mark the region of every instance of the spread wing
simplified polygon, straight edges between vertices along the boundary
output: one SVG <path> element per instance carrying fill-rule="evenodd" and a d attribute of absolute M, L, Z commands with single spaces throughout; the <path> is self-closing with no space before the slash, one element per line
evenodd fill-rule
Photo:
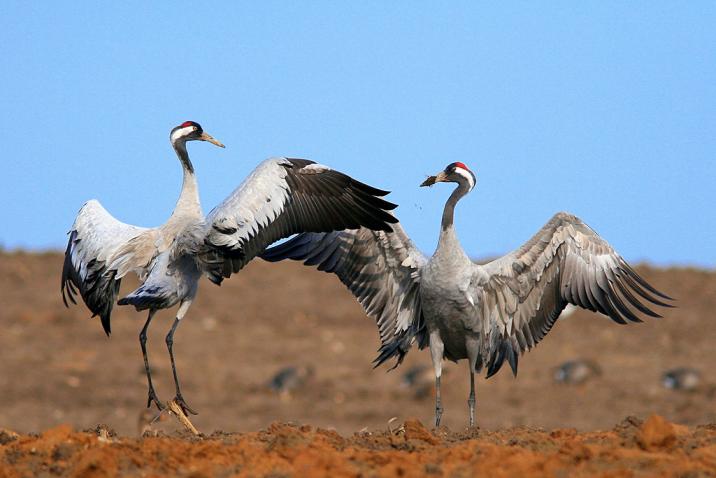
<path fill-rule="evenodd" d="M 262 162 L 234 192 L 207 216 L 208 230 L 198 256 L 200 266 L 211 280 L 216 283 L 236 272 L 273 242 L 291 235 L 304 232 L 327 232 L 365 226 L 374 230 L 392 231 L 390 224 L 398 222 L 388 211 L 395 209 L 395 205 L 380 198 L 388 193 L 357 181 L 349 176 L 323 165 L 305 159 L 274 158 Z"/>
<path fill-rule="evenodd" d="M 624 259 L 605 241 L 577 217 L 566 213 L 558 213 L 527 242 L 517 250 L 483 266 L 476 266 L 475 283 L 471 291 L 481 317 L 481 363 L 487 365 L 489 377 L 497 372 L 506 358 L 516 374 L 518 354 L 535 346 L 549 331 L 565 306 L 569 303 L 606 315 L 618 323 L 641 322 L 637 312 L 654 317 L 661 317 L 648 307 L 648 303 L 669 307 L 663 300 L 673 300 L 650 285 L 626 263 Z"/>
<path fill-rule="evenodd" d="M 317 265 L 319 270 L 336 274 L 359 301 L 368 315 L 376 321 L 382 345 L 375 361 L 376 367 L 393 356 L 398 356 L 396 366 L 400 363 L 416 338 L 421 348 L 426 345 L 427 339 L 420 301 L 420 270 L 428 260 L 414 245 L 399 224 L 393 224 L 393 232 L 374 231 L 364 228 L 324 233 L 303 233 L 282 244 L 270 248 L 261 255 L 263 259 L 274 262 L 285 259 L 303 260 L 306 265 Z"/>
<path fill-rule="evenodd" d="M 82 206 L 69 233 L 69 239 L 66 251 L 61 280 L 61 292 L 65 306 L 70 301 L 76 304 L 77 289 L 83 300 L 94 316 L 99 315 L 105 332 L 110 335 L 110 315 L 119 289 L 121 277 L 127 272 L 150 260 L 154 253 L 154 249 L 143 250 L 135 248 L 128 249 L 127 245 L 141 243 L 138 239 L 151 230 L 122 223 L 109 214 L 97 200 L 90 200 Z"/>

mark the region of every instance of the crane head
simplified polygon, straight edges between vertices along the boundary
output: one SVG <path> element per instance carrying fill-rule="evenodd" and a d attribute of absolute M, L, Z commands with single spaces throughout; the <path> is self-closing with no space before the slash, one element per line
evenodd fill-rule
<path fill-rule="evenodd" d="M 476 176 L 463 162 L 453 162 L 447 166 L 444 170 L 433 176 L 429 176 L 420 186 L 431 186 L 439 182 L 452 182 L 466 185 L 471 191 L 476 184 Z"/>
<path fill-rule="evenodd" d="M 215 145 L 224 148 L 223 144 L 204 131 L 201 125 L 193 121 L 186 121 L 174 128 L 173 128 L 170 134 L 170 139 L 173 145 L 178 142 L 195 141 L 193 140 L 207 141 Z"/>

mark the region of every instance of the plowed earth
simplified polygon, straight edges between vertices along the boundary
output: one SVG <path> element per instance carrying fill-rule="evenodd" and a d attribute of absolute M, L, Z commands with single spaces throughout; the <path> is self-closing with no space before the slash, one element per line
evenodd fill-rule
<path fill-rule="evenodd" d="M 156 412 L 146 412 L 146 384 L 137 336 L 146 317 L 127 308 L 117 308 L 113 317 L 113 336 L 107 339 L 83 306 L 65 309 L 59 297 L 60 254 L 0 253 L 0 430 L 0 477 L 31 476 L 476 476 L 478 472 L 498 476 L 716 476 L 716 425 L 714 350 L 716 334 L 712 319 L 716 308 L 716 273 L 692 269 L 658 269 L 642 266 L 638 270 L 658 288 L 677 298 L 678 309 L 663 311 L 666 318 L 624 327 L 582 310 L 560 321 L 537 348 L 521 357 L 519 377 L 513 380 L 507 368 L 491 380 L 477 380 L 477 430 L 466 431 L 468 378 L 466 364 L 446 364 L 443 382 L 444 428 L 431 431 L 433 399 L 430 375 L 416 386 L 404 386 L 401 375 L 412 367 L 430 364 L 428 352 L 413 350 L 401 367 L 389 373 L 370 368 L 378 345 L 377 330 L 335 278 L 294 264 L 270 265 L 257 260 L 219 288 L 203 282 L 199 297 L 176 334 L 174 347 L 185 398 L 200 414 L 191 418 L 204 437 L 192 437 L 167 415 L 150 424 Z M 171 323 L 172 311 L 158 314 L 149 332 L 149 353 L 158 392 L 165 401 L 173 396 L 172 378 L 163 338 Z M 597 364 L 602 373 L 579 385 L 558 384 L 553 381 L 554 369 L 566 360 L 587 359 Z M 660 384 L 665 370 L 687 366 L 701 372 L 701 383 L 692 391 L 667 390 Z M 303 382 L 279 393 L 271 389 L 267 382 L 284 367 L 312 368 Z M 123 293 L 135 285 L 127 280 Z"/>
<path fill-rule="evenodd" d="M 347 438 L 332 430 L 276 423 L 261 431 L 242 434 L 215 433 L 205 438 L 170 437 L 116 438 L 101 427 L 92 432 L 77 433 L 66 425 L 50 429 L 38 436 L 16 436 L 10 432 L 0 433 L 0 477 L 51 476 L 59 475 L 83 477 L 142 476 L 206 477 L 213 476 L 406 476 L 483 476 L 506 477 L 555 476 L 716 476 L 716 426 L 702 426 L 691 429 L 668 422 L 655 414 L 642 423 L 637 418 L 628 418 L 610 431 L 579 433 L 573 429 L 540 430 L 522 427 L 490 432 L 475 430 L 463 433 L 452 433 L 443 428 L 432 433 L 416 420 L 409 420 L 393 431 L 357 433 Z"/>

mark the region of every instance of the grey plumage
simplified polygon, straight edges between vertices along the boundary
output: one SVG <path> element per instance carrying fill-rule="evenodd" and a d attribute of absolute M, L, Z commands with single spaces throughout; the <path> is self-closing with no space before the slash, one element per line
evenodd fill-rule
<path fill-rule="evenodd" d="M 78 291 L 93 315 L 99 315 L 106 333 L 110 333 L 110 315 L 120 287 L 121 277 L 117 277 L 117 270 L 109 267 L 113 254 L 122 244 L 143 233 L 146 229 L 125 224 L 115 219 L 95 200 L 89 200 L 81 209 L 69 234 L 69 239 L 65 254 L 62 274 L 61 289 L 64 304 L 67 306 L 69 301 L 76 304 L 76 295 Z"/>
<path fill-rule="evenodd" d="M 209 278 L 216 283 L 236 272 L 274 241 L 301 232 L 322 232 L 364 226 L 370 229 L 391 230 L 389 224 L 398 221 L 387 211 L 394 209 L 395 205 L 380 198 L 388 193 L 364 184 L 344 174 L 308 160 L 282 158 L 278 160 L 264 162 L 246 179 L 242 185 L 207 216 L 207 223 L 211 225 L 205 238 L 205 246 L 199 253 Z"/>
<path fill-rule="evenodd" d="M 365 228 L 327 233 L 303 233 L 278 246 L 269 249 L 260 256 L 265 260 L 274 261 L 289 258 L 305 261 L 305 265 L 318 265 L 319 270 L 335 273 L 357 298 L 368 314 L 376 320 L 382 344 L 379 356 L 376 360 L 376 366 L 393 356 L 397 356 L 399 364 L 415 337 L 419 336 L 421 346 L 426 345 L 419 293 L 419 271 L 428 260 L 414 245 L 404 232 L 400 224 L 393 224 L 393 233 L 387 234 L 383 231 L 373 231 Z"/>
<path fill-rule="evenodd" d="M 415 341 L 422 348 L 429 344 L 436 375 L 436 424 L 441 420 L 440 379 L 443 357 L 454 361 L 468 359 L 471 379 L 470 420 L 473 424 L 474 394 L 474 373 L 486 368 L 488 378 L 498 372 L 505 361 L 516 375 L 520 355 L 533 347 L 545 336 L 568 303 L 605 314 L 617 323 L 640 322 L 637 312 L 659 318 L 645 303 L 668 306 L 669 297 L 653 288 L 622 259 L 609 244 L 577 217 L 563 212 L 557 214 L 528 241 L 514 252 L 484 265 L 474 264 L 461 247 L 454 228 L 454 209 L 458 201 L 475 187 L 476 177 L 463 163 L 453 163 L 437 175 L 427 179 L 421 186 L 430 186 L 438 182 L 454 182 L 458 184 L 445 205 L 437 250 L 429 260 L 418 251 L 399 225 L 393 225 L 393 232 L 370 231 L 363 229 L 322 234 L 302 234 L 266 251 L 262 257 L 268 260 L 296 259 L 336 274 L 353 293 L 378 325 L 381 341 L 376 365 L 396 356 L 398 365 Z"/>
<path fill-rule="evenodd" d="M 329 232 L 337 229 L 366 227 L 387 232 L 397 220 L 388 212 L 397 206 L 381 198 L 389 192 L 371 187 L 328 167 L 305 159 L 273 158 L 262 162 L 228 198 L 204 217 L 200 204 L 197 181 L 186 148 L 186 141 L 203 140 L 224 147 L 194 122 L 186 122 L 172 130 L 170 139 L 184 170 L 182 190 L 173 213 L 166 223 L 156 228 L 146 229 L 122 223 L 114 218 L 95 200 L 88 201 L 80 210 L 70 231 L 61 280 L 61 291 L 65 304 L 76 303 L 77 292 L 94 315 L 99 315 L 105 332 L 111 334 L 110 318 L 123 276 L 131 272 L 137 273 L 141 286 L 118 301 L 118 305 L 132 305 L 138 310 L 149 309 L 149 316 L 140 336 L 149 385 L 149 402 L 161 407 L 152 387 L 145 345 L 147 329 L 155 311 L 180 304 L 175 321 L 166 339 L 175 375 L 178 404 L 185 406 L 180 393 L 172 352 L 173 332 L 195 298 L 200 277 L 204 275 L 217 284 L 239 270 L 273 241 L 301 232 Z"/>

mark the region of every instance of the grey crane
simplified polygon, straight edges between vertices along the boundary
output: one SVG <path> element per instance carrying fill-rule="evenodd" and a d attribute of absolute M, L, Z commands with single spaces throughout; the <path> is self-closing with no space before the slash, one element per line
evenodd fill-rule
<path fill-rule="evenodd" d="M 388 192 L 374 188 L 326 166 L 305 159 L 275 158 L 264 161 L 221 203 L 206 216 L 202 212 L 195 173 L 186 148 L 187 141 L 207 141 L 221 147 L 221 143 L 206 133 L 198 123 L 187 121 L 171 130 L 170 140 L 183 168 L 183 186 L 174 210 L 167 222 L 157 228 L 143 228 L 125 224 L 115 219 L 94 199 L 82 206 L 70 231 L 61 280 L 61 291 L 65 305 L 70 301 L 74 303 L 77 290 L 94 316 L 99 315 L 106 334 L 110 334 L 110 315 L 119 291 L 121 279 L 130 272 L 136 273 L 142 285 L 119 301 L 118 305 L 133 305 L 138 311 L 149 310 L 140 338 L 148 384 L 148 408 L 153 402 L 160 410 L 164 408 L 153 387 L 146 348 L 147 330 L 156 311 L 179 304 L 175 319 L 166 337 L 176 389 L 175 401 L 185 413 L 195 413 L 182 397 L 173 354 L 173 336 L 178 325 L 187 312 L 197 292 L 199 279 L 203 275 L 216 284 L 236 272 L 274 241 L 304 231 L 318 232 L 362 227 L 391 232 L 390 224 L 398 222 L 388 211 L 397 206 L 380 198 Z"/>
<path fill-rule="evenodd" d="M 420 185 L 429 186 L 439 182 L 458 183 L 444 207 L 437 250 L 430 259 L 417 249 L 399 224 L 393 225 L 393 232 L 370 231 L 365 228 L 326 233 L 304 233 L 267 250 L 261 257 L 270 261 L 286 259 L 302 260 L 308 265 L 318 265 L 318 269 L 336 274 L 377 322 L 382 345 L 375 361 L 376 366 L 395 356 L 399 365 L 415 340 L 421 349 L 429 345 L 435 374 L 436 399 L 435 422 L 439 427 L 442 413 L 440 386 L 443 358 L 454 361 L 468 359 L 470 381 L 469 424 L 474 425 L 475 396 L 474 375 L 485 367 L 488 378 L 498 372 L 505 360 L 516 375 L 519 355 L 535 346 L 548 332 L 568 303 L 605 314 L 618 323 L 641 322 L 634 309 L 651 317 L 659 317 L 644 302 L 665 306 L 670 298 L 655 289 L 636 273 L 612 247 L 576 216 L 559 212 L 520 248 L 503 257 L 483 265 L 473 263 L 462 248 L 455 231 L 453 218 L 456 203 L 476 186 L 476 175 L 464 164 L 456 161 Z"/>

